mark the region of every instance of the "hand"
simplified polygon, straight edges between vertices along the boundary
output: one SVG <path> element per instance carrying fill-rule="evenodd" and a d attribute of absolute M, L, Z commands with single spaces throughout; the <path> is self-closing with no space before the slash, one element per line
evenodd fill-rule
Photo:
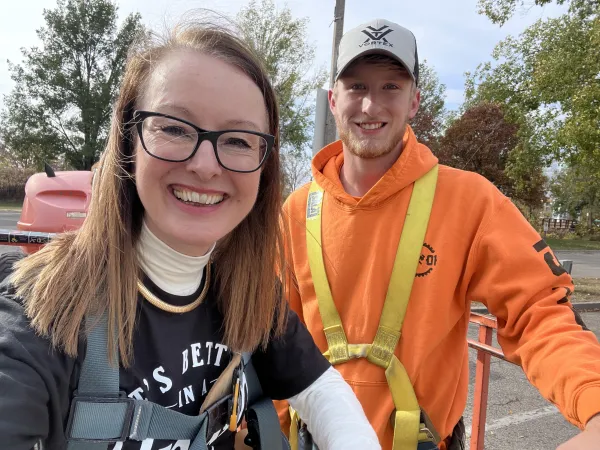
<path fill-rule="evenodd" d="M 557 450 L 600 450 L 600 415 L 596 415 L 591 419 L 588 422 L 583 432 L 571 439 L 557 448 Z"/>

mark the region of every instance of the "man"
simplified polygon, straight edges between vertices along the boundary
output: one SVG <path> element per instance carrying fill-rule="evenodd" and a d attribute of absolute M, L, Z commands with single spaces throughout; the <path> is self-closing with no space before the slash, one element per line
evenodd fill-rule
<path fill-rule="evenodd" d="M 413 448 L 428 442 L 443 448 L 463 448 L 464 434 L 461 418 L 466 403 L 469 380 L 467 334 L 471 301 L 483 302 L 498 319 L 498 339 L 508 359 L 519 364 L 543 395 L 558 406 L 567 420 L 585 430 L 560 449 L 600 449 L 600 346 L 594 335 L 577 324 L 569 299 L 573 289 L 571 277 L 558 263 L 550 249 L 509 200 L 480 175 L 439 165 L 433 153 L 418 141 L 407 123 L 416 115 L 420 101 L 416 39 L 410 31 L 387 20 L 375 20 L 346 32 L 340 44 L 335 86 L 329 93 L 329 102 L 341 140 L 325 147 L 313 158 L 313 181 L 292 194 L 285 204 L 284 216 L 290 232 L 288 288 L 291 306 L 305 322 L 320 349 L 327 354 L 356 393 L 384 449 Z M 280 408 L 282 418 L 288 414 L 284 407 Z"/>

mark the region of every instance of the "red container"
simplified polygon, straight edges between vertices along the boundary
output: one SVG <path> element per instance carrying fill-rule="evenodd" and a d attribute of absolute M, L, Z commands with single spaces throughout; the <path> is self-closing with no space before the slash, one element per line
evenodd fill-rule
<path fill-rule="evenodd" d="M 83 224 L 91 198 L 91 191 L 92 171 L 60 171 L 51 176 L 44 172 L 35 174 L 28 179 L 25 188 L 25 197 L 20 218 L 17 224 L 18 230 L 25 232 L 56 233 L 78 229 Z M 32 253 L 40 248 L 40 244 L 27 244 L 21 246 L 26 253 Z"/>

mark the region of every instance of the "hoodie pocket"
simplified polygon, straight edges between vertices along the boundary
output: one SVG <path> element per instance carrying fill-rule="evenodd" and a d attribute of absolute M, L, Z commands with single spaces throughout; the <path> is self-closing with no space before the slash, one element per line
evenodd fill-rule
<path fill-rule="evenodd" d="M 361 404 L 368 419 L 381 441 L 383 437 L 386 433 L 393 433 L 391 425 L 391 417 L 394 410 L 393 402 L 388 385 L 386 381 L 357 381 L 347 380 Z"/>

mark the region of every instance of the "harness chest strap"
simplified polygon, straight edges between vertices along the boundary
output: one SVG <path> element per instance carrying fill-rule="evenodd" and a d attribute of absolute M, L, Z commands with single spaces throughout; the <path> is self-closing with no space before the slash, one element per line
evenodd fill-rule
<path fill-rule="evenodd" d="M 82 364 L 77 391 L 71 403 L 71 410 L 66 432 L 68 443 L 68 450 L 106 450 L 109 444 L 128 440 L 142 441 L 148 438 L 167 440 L 191 440 L 190 450 L 208 450 L 207 435 L 211 428 L 209 424 L 211 415 L 215 416 L 212 405 L 195 417 L 186 415 L 146 400 L 136 400 L 126 397 L 119 389 L 119 368 L 110 364 L 108 356 L 108 321 L 105 313 L 97 319 L 87 322 L 91 329 L 87 339 L 85 359 Z M 241 360 L 248 389 L 248 404 L 246 415 L 249 426 L 251 422 L 257 431 L 261 449 L 286 449 L 290 447 L 281 432 L 278 417 L 271 400 L 263 396 L 259 381 L 251 361 L 251 354 L 245 353 L 230 363 L 238 367 Z M 215 401 L 215 408 L 221 407 L 221 401 Z M 112 359 L 118 361 L 117 348 Z"/>
<path fill-rule="evenodd" d="M 92 329 L 87 338 L 85 359 L 82 363 L 77 392 L 71 403 L 71 411 L 67 428 L 68 450 L 106 450 L 109 444 L 131 439 L 141 441 L 147 438 L 164 439 L 188 439 L 193 440 L 190 448 L 194 450 L 203 450 L 207 448 L 206 439 L 207 415 L 188 416 L 150 402 L 131 399 L 119 392 L 119 367 L 109 364 L 108 351 L 108 321 L 106 313 L 96 319 L 88 317 L 87 326 Z M 112 360 L 118 361 L 116 349 Z"/>
<path fill-rule="evenodd" d="M 395 407 L 394 421 L 394 441 L 393 450 L 415 450 L 419 441 L 427 440 L 437 443 L 440 439 L 428 422 L 427 426 L 421 423 L 422 413 L 409 377 L 403 365 L 394 354 L 400 335 L 415 276 L 430 215 L 437 182 L 438 168 L 437 165 L 415 182 L 408 208 L 376 336 L 372 344 L 349 344 L 338 312 L 333 300 L 324 265 L 322 245 L 321 216 L 324 192 L 316 182 L 312 182 L 307 200 L 306 221 L 306 232 L 308 259 L 328 347 L 325 353 L 332 365 L 344 363 L 350 359 L 366 357 L 370 362 L 384 369 Z M 290 438 L 294 437 L 292 431 Z"/>

